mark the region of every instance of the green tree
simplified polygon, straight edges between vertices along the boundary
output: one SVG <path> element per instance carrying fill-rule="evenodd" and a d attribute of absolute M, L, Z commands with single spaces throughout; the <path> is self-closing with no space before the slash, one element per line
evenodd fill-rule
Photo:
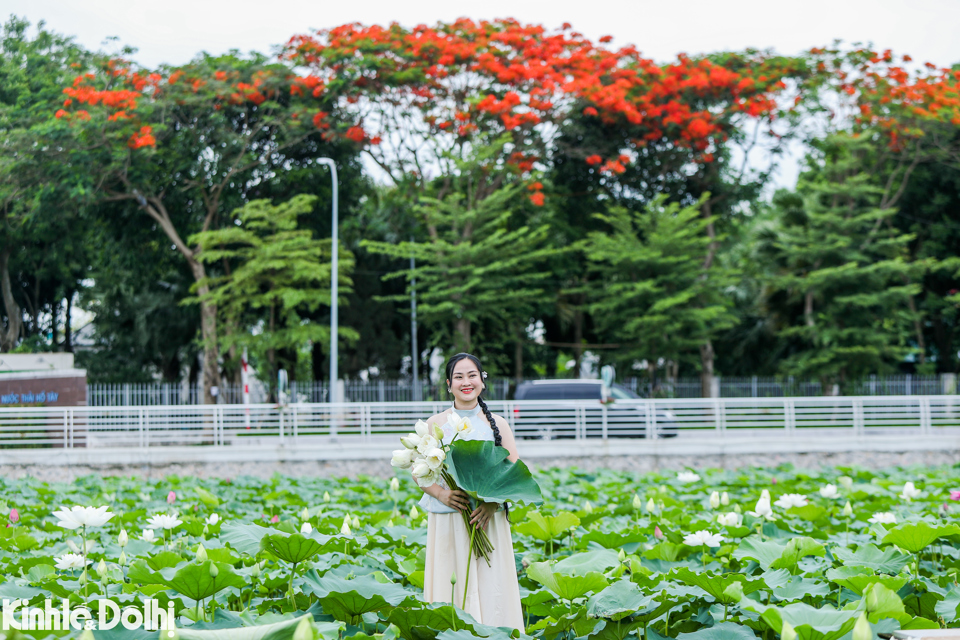
<path fill-rule="evenodd" d="M 629 366 L 644 359 L 652 369 L 660 359 L 682 362 L 698 362 L 701 347 L 735 322 L 724 290 L 736 281 L 736 273 L 719 263 L 706 270 L 703 262 L 710 257 L 712 240 L 704 229 L 715 221 L 703 216 L 700 202 L 684 207 L 676 203 L 668 203 L 665 195 L 657 198 L 642 210 L 631 211 L 624 207 L 612 207 L 608 214 L 597 214 L 596 218 L 609 226 L 610 232 L 593 231 L 582 246 L 590 269 L 597 277 L 589 293 L 589 309 L 603 337 L 622 344 L 616 357 Z"/>
<path fill-rule="evenodd" d="M 911 261 L 908 247 L 914 236 L 902 233 L 890 223 L 897 210 L 883 204 L 884 192 L 862 168 L 871 155 L 871 141 L 844 134 L 835 134 L 818 143 L 811 170 L 801 176 L 796 193 L 778 192 L 773 202 L 779 211 L 779 223 L 760 236 L 758 259 L 769 261 L 776 271 L 766 294 L 768 312 L 773 315 L 781 337 L 792 342 L 791 353 L 780 363 L 782 373 L 820 378 L 825 386 L 892 369 L 914 349 L 908 344 L 913 326 L 920 319 L 910 303 L 921 287 L 916 283 L 931 266 L 933 261 Z"/>
<path fill-rule="evenodd" d="M 199 247 L 198 257 L 203 263 L 225 264 L 223 275 L 202 279 L 192 286 L 200 295 L 188 301 L 215 305 L 223 322 L 237 328 L 220 339 L 224 346 L 252 347 L 265 354 L 271 380 L 275 379 L 278 351 L 297 348 L 309 342 L 328 342 L 330 338 L 329 326 L 308 321 L 303 314 L 331 304 L 331 240 L 317 240 L 309 230 L 298 229 L 298 217 L 309 214 L 318 200 L 315 196 L 299 195 L 274 207 L 268 200 L 255 200 L 234 211 L 235 224 L 221 229 L 193 234 L 188 242 Z M 349 251 L 340 251 L 338 266 L 338 282 L 345 295 L 350 293 L 353 256 Z M 344 339 L 355 340 L 358 334 L 348 327 L 341 327 L 339 333 Z"/>

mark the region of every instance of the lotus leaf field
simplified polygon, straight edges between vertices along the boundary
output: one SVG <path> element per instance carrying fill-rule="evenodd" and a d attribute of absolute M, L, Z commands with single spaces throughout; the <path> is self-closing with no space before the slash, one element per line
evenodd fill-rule
<path fill-rule="evenodd" d="M 46 599 L 60 606 L 104 608 L 104 597 L 123 607 L 140 607 L 148 597 L 177 614 L 175 636 L 182 639 L 283 640 L 366 638 L 425 640 L 506 639 L 510 637 L 617 640 L 632 636 L 649 640 L 777 640 L 862 640 L 897 630 L 959 626 L 960 528 L 957 524 L 960 468 L 900 468 L 879 472 L 850 467 L 817 472 L 783 468 L 648 474 L 551 470 L 536 472 L 546 502 L 539 509 L 512 509 L 514 548 L 527 624 L 522 632 L 482 625 L 451 604 L 422 601 L 426 517 L 413 506 L 421 493 L 407 473 L 392 483 L 381 479 L 296 478 L 201 480 L 173 476 L 156 481 L 88 476 L 69 484 L 47 484 L 31 479 L 1 480 L 5 502 L 0 502 L 0 598 L 41 607 Z M 112 629 L 53 631 L 7 629 L 4 637 L 162 638 L 172 632 L 116 627 Z M 115 516 L 71 529 L 53 512 L 76 506 L 104 507 Z"/>

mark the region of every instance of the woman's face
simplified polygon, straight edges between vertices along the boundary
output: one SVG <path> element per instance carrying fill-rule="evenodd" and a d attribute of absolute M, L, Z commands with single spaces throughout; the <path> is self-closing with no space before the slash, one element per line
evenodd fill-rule
<path fill-rule="evenodd" d="M 448 382 L 449 387 L 456 400 L 463 404 L 473 404 L 483 389 L 483 384 L 480 370 L 473 361 L 468 358 L 464 358 L 455 365 L 451 378 Z"/>

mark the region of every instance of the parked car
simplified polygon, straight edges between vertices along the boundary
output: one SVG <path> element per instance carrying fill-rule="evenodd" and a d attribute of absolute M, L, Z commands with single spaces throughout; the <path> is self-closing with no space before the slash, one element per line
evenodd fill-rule
<path fill-rule="evenodd" d="M 603 437 L 603 411 L 601 401 L 601 380 L 552 379 L 523 382 L 517 387 L 514 399 L 518 401 L 590 400 L 596 401 L 595 407 L 591 406 L 584 412 L 583 419 L 587 437 Z M 606 405 L 607 437 L 629 437 L 646 438 L 648 430 L 646 403 L 622 402 L 643 399 L 635 393 L 615 383 L 610 390 L 613 401 Z M 557 424 L 552 417 L 550 404 L 546 402 L 542 405 L 535 405 L 527 409 L 515 406 L 513 418 L 517 437 L 550 439 L 571 438 L 576 436 L 576 424 Z M 657 408 L 655 437 L 673 437 L 677 435 L 676 417 L 672 412 Z"/>

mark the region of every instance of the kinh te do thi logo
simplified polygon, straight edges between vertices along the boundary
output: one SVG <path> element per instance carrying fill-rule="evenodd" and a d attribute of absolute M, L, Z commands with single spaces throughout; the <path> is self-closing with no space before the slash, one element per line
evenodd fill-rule
<path fill-rule="evenodd" d="M 68 600 L 63 600 L 61 607 L 55 607 L 50 599 L 46 599 L 43 606 L 28 606 L 28 601 L 21 599 L 3 599 L 2 632 L 14 630 L 22 631 L 37 630 L 44 631 L 79 630 L 85 629 L 108 630 L 120 626 L 128 630 L 143 629 L 149 631 L 162 630 L 169 631 L 173 637 L 175 615 L 173 602 L 168 602 L 164 609 L 157 599 L 144 599 L 142 609 L 132 606 L 123 607 L 122 611 L 117 603 L 107 598 L 97 599 L 96 614 L 87 606 L 71 607 Z"/>

